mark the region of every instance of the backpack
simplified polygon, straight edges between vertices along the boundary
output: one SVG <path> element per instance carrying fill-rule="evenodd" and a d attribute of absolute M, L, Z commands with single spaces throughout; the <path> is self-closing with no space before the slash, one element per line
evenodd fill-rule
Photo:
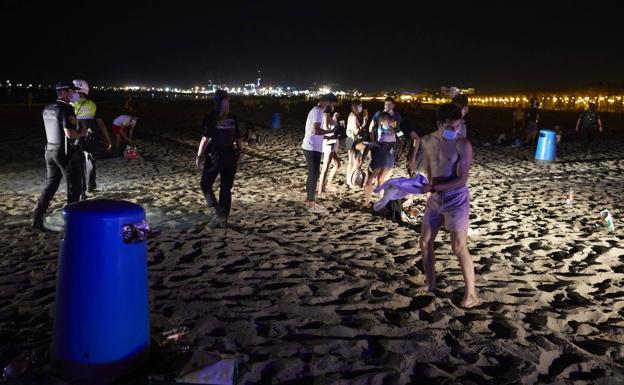
<path fill-rule="evenodd" d="M 582 125 L 585 127 L 590 128 L 595 126 L 597 121 L 597 113 L 593 111 L 589 110 L 583 114 L 583 115 L 581 119 Z"/>
<path fill-rule="evenodd" d="M 351 184 L 362 188 L 366 179 L 366 175 L 364 171 L 360 168 L 356 170 L 352 173 L 351 180 Z"/>

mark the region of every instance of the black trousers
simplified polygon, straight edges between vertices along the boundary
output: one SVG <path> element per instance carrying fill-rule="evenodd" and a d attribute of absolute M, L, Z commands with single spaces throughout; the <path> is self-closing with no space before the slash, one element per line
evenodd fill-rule
<path fill-rule="evenodd" d="M 67 204 L 79 201 L 82 185 L 82 151 L 75 151 L 68 156 L 65 155 L 63 148 L 46 148 L 45 154 L 46 170 L 46 185 L 40 196 L 35 210 L 34 217 L 35 222 L 42 221 L 44 215 L 60 184 L 61 180 L 64 176 L 67 184 Z"/>
<path fill-rule="evenodd" d="M 589 151 L 590 143 L 594 134 L 595 128 L 591 127 L 587 128 L 588 127 L 581 127 L 582 145 L 583 150 L 584 152 L 588 152 Z"/>
<path fill-rule="evenodd" d="M 306 150 L 303 150 L 305 156 L 308 173 L 306 184 L 307 201 L 315 201 L 317 184 L 320 176 L 320 169 L 322 154 L 322 152 Z"/>
<path fill-rule="evenodd" d="M 82 192 L 85 192 L 87 189 L 92 190 L 96 188 L 96 160 L 99 156 L 101 152 L 101 147 L 98 142 L 96 137 L 87 137 L 86 142 L 84 147 L 83 158 L 83 181 Z"/>
<path fill-rule="evenodd" d="M 224 149 L 222 150 L 216 149 L 206 156 L 200 185 L 206 200 L 209 207 L 215 207 L 222 216 L 229 217 L 232 199 L 231 194 L 231 190 L 233 186 L 237 167 L 237 161 L 234 149 Z M 220 188 L 218 202 L 213 191 L 213 185 L 218 175 L 220 178 Z"/>

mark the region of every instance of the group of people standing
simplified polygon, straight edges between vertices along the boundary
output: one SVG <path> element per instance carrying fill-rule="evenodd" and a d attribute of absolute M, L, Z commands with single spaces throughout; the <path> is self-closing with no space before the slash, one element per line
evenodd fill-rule
<path fill-rule="evenodd" d="M 87 199 L 87 192 L 96 191 L 96 160 L 102 153 L 112 151 L 112 142 L 106 126 L 95 103 L 88 98 L 89 86 L 85 80 L 78 79 L 72 81 L 60 82 L 55 85 L 57 100 L 44 108 L 42 114 L 46 135 L 45 157 L 46 167 L 46 185 L 38 200 L 33 216 L 32 229 L 45 232 L 44 215 L 64 176 L 67 184 L 67 204 Z M 132 143 L 132 132 L 137 121 L 136 116 L 122 114 L 113 121 L 112 131 L 115 136 L 117 151 L 121 150 L 124 143 Z"/>
<path fill-rule="evenodd" d="M 512 138 L 514 138 L 521 144 L 535 146 L 539 129 L 538 125 L 540 121 L 540 104 L 535 98 L 531 98 L 529 108 L 525 111 L 522 104 L 518 104 L 516 109 L 512 114 Z M 575 127 L 576 133 L 581 135 L 582 146 L 582 150 L 585 154 L 589 152 L 591 142 L 598 134 L 603 132 L 603 124 L 595 103 L 590 102 L 587 109 L 581 112 L 577 120 Z M 561 140 L 562 131 L 559 125 L 555 125 L 554 130 L 557 135 L 557 143 Z"/>
<path fill-rule="evenodd" d="M 466 244 L 469 225 L 470 197 L 467 180 L 472 160 L 472 147 L 467 138 L 467 130 L 464 118 L 468 111 L 468 98 L 464 95 L 457 95 L 451 103 L 441 105 L 436 112 L 437 130 L 421 138 L 416 131 L 416 127 L 403 119 L 395 110 L 394 100 L 389 97 L 384 100 L 384 108 L 374 114 L 370 122 L 360 100 L 351 101 L 351 110 L 347 123 L 344 142 L 349 152 L 346 176 L 349 187 L 356 185 L 354 176 L 370 153 L 370 162 L 364 188 L 363 207 L 370 207 L 373 184 L 381 185 L 391 178 L 393 168 L 397 166 L 400 158 L 407 148 L 407 162 L 410 175 L 421 173 L 427 176 L 429 183 L 421 189 L 428 197 L 422 224 L 420 243 L 428 290 L 437 291 L 435 268 L 434 243 L 442 224 L 450 233 L 452 250 L 459 260 L 466 287 L 461 306 L 473 307 L 481 303 L 476 291 L 473 263 Z M 341 136 L 334 109 L 338 99 L 332 94 L 322 95 L 317 105 L 308 112 L 302 146 L 307 166 L 306 195 L 305 204 L 311 213 L 325 213 L 326 209 L 315 201 L 317 194 L 334 188 L 331 179 L 339 167 L 337 151 Z M 334 171 L 325 175 L 330 162 L 334 163 Z M 321 158 L 325 164 L 321 168 Z"/>

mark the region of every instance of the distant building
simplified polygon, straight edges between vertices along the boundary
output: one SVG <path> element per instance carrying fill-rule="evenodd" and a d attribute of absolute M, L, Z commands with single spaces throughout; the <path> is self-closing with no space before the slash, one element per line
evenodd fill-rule
<path fill-rule="evenodd" d="M 441 94 L 447 96 L 451 98 L 459 94 L 462 94 L 471 95 L 475 94 L 475 89 L 473 88 L 469 88 L 463 89 L 456 87 L 452 86 L 454 87 L 441 87 Z"/>

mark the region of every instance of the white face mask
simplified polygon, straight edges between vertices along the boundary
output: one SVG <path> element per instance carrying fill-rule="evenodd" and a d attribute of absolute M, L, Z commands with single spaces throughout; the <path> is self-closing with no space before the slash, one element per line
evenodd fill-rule
<path fill-rule="evenodd" d="M 454 130 L 444 129 L 442 133 L 442 137 L 448 140 L 454 140 L 457 138 L 458 134 L 458 132 Z"/>
<path fill-rule="evenodd" d="M 80 100 L 80 94 L 78 93 L 73 93 L 71 97 L 70 98 L 70 102 L 76 102 Z"/>

